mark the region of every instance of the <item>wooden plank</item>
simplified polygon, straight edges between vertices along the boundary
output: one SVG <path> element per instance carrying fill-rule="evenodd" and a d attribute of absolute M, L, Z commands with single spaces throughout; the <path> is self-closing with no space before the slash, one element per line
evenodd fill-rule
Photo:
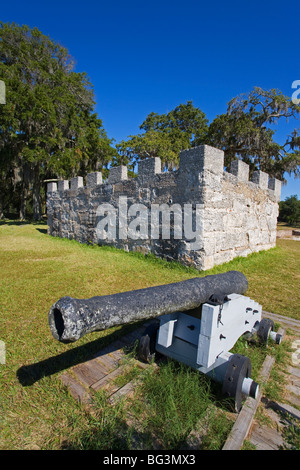
<path fill-rule="evenodd" d="M 101 369 L 103 373 L 103 375 L 107 375 L 111 370 L 111 366 L 110 364 L 106 364 L 105 361 L 98 360 L 98 358 L 96 358 L 89 361 L 89 362 L 98 364 L 97 365 L 97 369 L 98 367 L 100 371 Z"/>
<path fill-rule="evenodd" d="M 120 399 L 124 396 L 129 394 L 130 393 L 134 390 L 134 381 L 132 380 L 122 387 L 119 388 L 116 392 L 112 394 L 109 398 L 110 403 L 114 403 L 119 399 Z"/>
<path fill-rule="evenodd" d="M 97 381 L 102 378 L 105 374 L 105 373 L 102 366 L 97 362 L 87 361 L 87 362 L 76 365 L 72 370 L 73 372 L 79 379 L 81 381 L 89 387 L 90 386 Z"/>
<path fill-rule="evenodd" d="M 296 329 L 296 331 L 300 330 L 300 320 L 295 319 L 290 317 L 287 317 L 269 312 L 265 311 L 262 311 L 262 316 L 268 318 L 269 318 L 276 322 L 281 323 L 288 326 L 293 329 Z"/>
<path fill-rule="evenodd" d="M 106 390 L 107 390 L 109 384 L 113 382 L 117 377 L 123 373 L 124 373 L 125 367 L 126 366 L 120 366 L 93 384 L 92 383 L 91 388 L 95 391 L 97 391 L 101 389 Z M 120 386 L 116 388 L 116 391 L 119 387 L 120 389 Z"/>
<path fill-rule="evenodd" d="M 287 393 L 285 397 L 285 399 L 294 405 L 300 407 L 300 399 L 299 395 L 296 395 L 295 390 L 294 392 L 292 388 L 291 391 L 291 393 Z M 288 385 L 288 391 L 290 388 Z"/>
<path fill-rule="evenodd" d="M 95 392 L 101 389 L 107 390 L 108 389 L 108 385 L 109 383 L 114 381 L 119 375 L 121 375 L 128 370 L 136 366 L 140 369 L 142 370 L 151 366 L 147 363 L 143 363 L 133 358 L 132 357 L 129 364 L 127 364 L 121 365 L 102 378 L 101 377 L 98 381 L 91 385 L 91 390 L 92 388 Z M 116 387 L 115 392 L 116 390 L 121 387 Z"/>
<path fill-rule="evenodd" d="M 123 349 L 127 345 L 123 341 L 117 340 L 102 349 L 97 353 L 94 356 L 94 358 L 99 360 L 102 362 L 110 363 L 112 367 L 113 367 L 117 366 L 119 361 L 124 357 L 125 353 Z"/>
<path fill-rule="evenodd" d="M 274 429 L 270 428 L 266 426 L 260 426 L 255 429 L 251 436 L 251 443 L 256 446 L 256 450 L 277 450 L 283 445 L 284 441 L 280 433 L 279 433 Z"/>
<path fill-rule="evenodd" d="M 102 355 L 96 358 L 96 359 L 103 368 L 109 373 L 114 369 L 118 367 L 119 363 L 119 360 L 117 360 L 114 358 L 108 355 Z"/>
<path fill-rule="evenodd" d="M 64 373 L 60 378 L 64 386 L 68 388 L 71 395 L 80 402 L 90 402 L 92 396 L 90 392 L 96 391 L 102 388 L 108 391 L 109 396 L 115 394 L 119 389 L 123 389 L 119 395 L 129 392 L 133 385 L 122 387 L 113 381 L 119 375 L 123 373 L 126 366 L 120 366 L 120 362 L 125 355 L 124 348 L 134 343 L 142 334 L 149 322 L 145 322 L 142 326 L 133 331 L 126 334 L 126 335 L 103 348 L 99 352 L 95 354 L 93 358 L 83 363 L 78 364 L 72 368 L 69 372 Z M 149 364 L 145 364 L 139 361 L 132 359 L 132 363 L 142 369 L 149 366 Z"/>
<path fill-rule="evenodd" d="M 281 403 L 271 402 L 270 406 L 275 410 L 281 412 L 279 413 L 288 414 L 292 416 L 292 418 L 294 418 L 300 420 L 300 410 L 299 410 L 295 408 L 291 405 L 286 403 Z"/>
<path fill-rule="evenodd" d="M 94 358 L 96 358 L 103 355 L 115 353 L 121 354 L 123 349 L 126 345 L 126 343 L 121 340 L 115 340 L 115 341 L 102 348 L 101 350 L 94 355 Z"/>
<path fill-rule="evenodd" d="M 289 377 L 289 383 L 295 387 L 298 388 L 298 395 L 300 395 L 300 377 L 296 376 L 298 375 L 292 375 L 292 373 Z"/>
<path fill-rule="evenodd" d="M 156 368 L 160 367 L 154 362 L 150 364 L 150 363 L 140 361 L 140 360 L 132 358 L 131 361 L 132 364 L 135 365 L 141 369 L 145 369 L 150 367 L 158 369 Z"/>
<path fill-rule="evenodd" d="M 237 450 L 241 449 L 244 441 L 247 436 L 251 426 L 255 414 L 261 399 L 262 395 L 261 386 L 258 393 L 258 396 L 256 400 L 252 398 L 248 397 L 245 402 L 243 407 L 238 416 L 235 422 L 227 440 L 222 450 Z M 261 383 L 267 381 L 271 371 L 273 365 L 275 361 L 274 357 L 267 356 L 263 364 L 260 376 L 259 382 Z"/>
<path fill-rule="evenodd" d="M 81 403 L 89 403 L 91 399 L 90 395 L 87 389 L 73 377 L 68 373 L 64 373 L 60 378 L 61 381 L 64 386 L 68 388 L 68 390 L 72 397 L 79 401 Z"/>
<path fill-rule="evenodd" d="M 290 367 L 289 366 L 288 371 L 289 374 L 294 376 L 300 378 L 300 367 Z"/>

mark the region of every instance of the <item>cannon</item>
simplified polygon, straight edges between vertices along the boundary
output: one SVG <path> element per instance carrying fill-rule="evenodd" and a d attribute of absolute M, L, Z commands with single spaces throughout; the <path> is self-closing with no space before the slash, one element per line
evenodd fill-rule
<path fill-rule="evenodd" d="M 270 338 L 279 343 L 282 337 L 274 332 L 274 323 L 268 319 L 262 319 L 262 307 L 251 299 L 244 295 L 248 288 L 247 278 L 239 271 L 230 271 L 226 273 L 194 278 L 179 282 L 126 292 L 83 299 L 76 299 L 69 297 L 63 297 L 53 304 L 49 312 L 49 327 L 54 338 L 64 343 L 73 342 L 91 332 L 103 330 L 116 326 L 137 321 L 153 319 L 153 323 L 146 329 L 139 342 L 138 352 L 141 360 L 149 361 L 156 352 L 181 362 L 209 376 L 222 384 L 223 394 L 233 399 L 236 412 L 240 410 L 243 395 L 256 397 L 258 392 L 258 384 L 251 379 L 251 363 L 249 358 L 229 352 L 240 337 L 245 334 L 258 336 L 261 341 L 267 342 Z"/>

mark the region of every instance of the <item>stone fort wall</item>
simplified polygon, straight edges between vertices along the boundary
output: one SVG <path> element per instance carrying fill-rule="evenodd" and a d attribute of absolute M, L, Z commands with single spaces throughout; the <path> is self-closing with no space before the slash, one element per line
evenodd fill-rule
<path fill-rule="evenodd" d="M 160 158 L 152 158 L 141 161 L 138 166 L 138 175 L 128 179 L 127 168 L 123 166 L 110 168 L 108 179 L 103 183 L 101 172 L 88 174 L 85 184 L 81 176 L 56 183 L 48 183 L 47 196 L 48 234 L 77 240 L 82 243 L 107 244 L 126 250 L 139 251 L 172 260 L 204 270 L 232 259 L 237 256 L 246 256 L 253 252 L 270 249 L 276 245 L 276 229 L 281 187 L 281 182 L 260 171 L 255 172 L 249 182 L 249 166 L 240 160 L 233 161 L 229 172 L 224 171 L 224 155 L 223 151 L 205 145 L 180 152 L 179 168 L 175 171 L 162 172 Z M 140 225 L 135 232 L 135 237 L 130 236 L 130 223 L 137 224 L 139 213 L 135 209 L 146 208 L 139 219 Z M 169 236 L 163 236 L 164 225 L 168 215 L 171 222 Z M 103 233 L 99 239 L 99 227 L 103 226 L 106 217 L 107 237 Z M 110 207 L 114 209 L 114 218 L 107 218 Z M 167 217 L 163 219 L 163 210 Z M 140 227 L 140 236 L 136 235 Z"/>

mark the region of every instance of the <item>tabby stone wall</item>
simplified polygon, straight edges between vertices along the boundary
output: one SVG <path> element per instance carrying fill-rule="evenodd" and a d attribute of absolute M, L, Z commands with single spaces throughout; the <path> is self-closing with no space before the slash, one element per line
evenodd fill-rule
<path fill-rule="evenodd" d="M 103 183 L 101 172 L 89 173 L 85 182 L 81 176 L 56 183 L 48 183 L 47 198 L 48 234 L 77 240 L 83 243 L 87 243 L 111 245 L 129 251 L 139 251 L 143 253 L 151 253 L 169 260 L 176 260 L 201 270 L 205 270 L 239 256 L 246 256 L 250 253 L 274 247 L 276 242 L 276 229 L 281 187 L 281 182 L 260 171 L 255 172 L 249 181 L 249 166 L 240 160 L 233 161 L 229 172 L 224 171 L 224 153 L 217 149 L 204 145 L 181 152 L 179 167 L 176 171 L 162 172 L 160 158 L 145 159 L 139 163 L 137 177 L 128 178 L 127 168 L 123 166 L 110 168 L 108 179 Z"/>

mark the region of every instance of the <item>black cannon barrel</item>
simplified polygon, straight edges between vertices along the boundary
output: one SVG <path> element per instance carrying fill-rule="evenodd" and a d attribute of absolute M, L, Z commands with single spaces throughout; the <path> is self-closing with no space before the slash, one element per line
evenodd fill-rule
<path fill-rule="evenodd" d="M 198 307 L 209 300 L 212 295 L 218 292 L 228 295 L 232 293 L 243 294 L 247 291 L 248 285 L 246 277 L 240 271 L 230 271 L 226 273 L 193 278 L 179 282 L 120 293 L 110 295 L 98 296 L 87 299 L 76 299 L 69 297 L 63 297 L 53 304 L 49 312 L 49 321 L 50 329 L 54 338 L 62 342 L 74 342 L 89 332 L 102 330 L 135 321 L 153 318 L 177 311 L 187 311 Z"/>

